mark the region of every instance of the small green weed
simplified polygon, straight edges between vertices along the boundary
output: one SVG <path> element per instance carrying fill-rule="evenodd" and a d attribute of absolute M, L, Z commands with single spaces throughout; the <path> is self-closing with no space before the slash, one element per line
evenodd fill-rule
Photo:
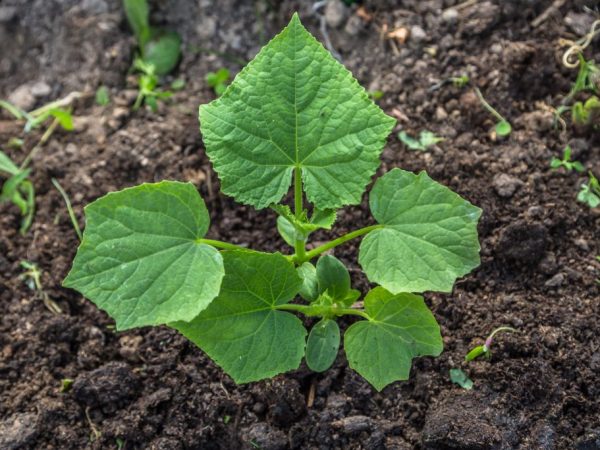
<path fill-rule="evenodd" d="M 556 158 L 558 157 L 553 157 L 550 163 L 550 167 L 555 170 L 563 167 L 568 173 L 574 170 L 577 172 L 583 172 L 585 169 L 583 165 L 578 161 L 572 161 L 571 157 L 572 153 L 571 147 L 567 145 L 563 151 L 563 155 L 562 159 Z"/>
<path fill-rule="evenodd" d="M 411 150 L 420 151 L 425 151 L 434 145 L 440 142 L 444 141 L 444 138 L 436 136 L 433 132 L 426 130 L 422 130 L 420 134 L 418 139 L 410 136 L 404 131 L 400 131 L 398 134 L 398 138 Z"/>
<path fill-rule="evenodd" d="M 211 87 L 217 96 L 221 96 L 225 91 L 227 87 L 228 83 L 230 79 L 230 70 L 222 68 L 214 72 L 209 72 L 206 76 L 206 80 L 207 84 Z"/>
<path fill-rule="evenodd" d="M 511 124 L 496 110 L 486 101 L 478 87 L 474 89 L 477 96 L 481 103 L 484 107 L 489 112 L 495 117 L 497 122 L 494 128 L 495 132 L 497 136 L 507 136 L 511 133 L 512 129 Z"/>
<path fill-rule="evenodd" d="M 579 192 L 577 196 L 577 201 L 587 204 L 591 208 L 597 208 L 600 204 L 600 183 L 591 171 L 588 171 L 589 179 L 587 183 L 583 183 Z"/>

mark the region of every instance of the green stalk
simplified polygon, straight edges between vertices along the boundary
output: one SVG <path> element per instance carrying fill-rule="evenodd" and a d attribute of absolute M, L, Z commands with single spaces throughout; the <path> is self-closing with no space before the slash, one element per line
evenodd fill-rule
<path fill-rule="evenodd" d="M 326 251 L 336 247 L 348 241 L 366 234 L 372 231 L 384 227 L 380 224 L 377 224 L 362 228 L 346 234 L 338 238 L 320 246 L 306 253 L 303 258 L 294 257 L 297 264 L 301 264 L 314 258 Z"/>
<path fill-rule="evenodd" d="M 247 248 L 233 244 L 216 240 L 206 239 L 198 239 L 197 238 L 196 243 L 210 245 L 217 248 L 228 250 L 247 250 Z"/>
<path fill-rule="evenodd" d="M 77 220 L 74 213 L 69 197 L 60 184 L 55 178 L 51 178 L 51 181 L 63 198 L 65 202 L 71 222 L 80 241 L 82 240 L 82 233 Z"/>
<path fill-rule="evenodd" d="M 507 120 L 496 110 L 485 100 L 480 90 L 476 87 L 477 88 L 474 88 L 476 94 L 478 98 L 484 107 L 486 109 L 499 121 L 503 122 L 507 122 Z"/>
<path fill-rule="evenodd" d="M 298 167 L 294 167 L 294 199 L 295 211 L 294 211 L 296 219 L 300 220 L 302 215 L 303 209 L 303 193 L 302 188 L 301 169 Z M 294 248 L 295 252 L 294 258 L 303 259 L 306 253 L 305 248 L 306 241 L 302 239 L 296 239 Z"/>
<path fill-rule="evenodd" d="M 274 309 L 288 311 L 299 312 L 310 317 L 313 316 L 320 316 L 329 315 L 333 316 L 350 315 L 359 316 L 367 320 L 371 320 L 370 316 L 362 310 L 349 308 L 341 308 L 334 306 L 327 307 L 322 305 L 317 306 L 311 305 L 287 304 L 280 305 L 276 305 Z"/>

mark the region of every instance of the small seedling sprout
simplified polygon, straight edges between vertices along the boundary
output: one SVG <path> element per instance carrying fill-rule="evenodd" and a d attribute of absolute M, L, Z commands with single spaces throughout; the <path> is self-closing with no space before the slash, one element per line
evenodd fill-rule
<path fill-rule="evenodd" d="M 207 73 L 206 78 L 207 83 L 213 90 L 217 96 L 221 96 L 225 91 L 227 87 L 230 78 L 230 74 L 229 70 L 225 68 L 221 68 L 215 72 L 211 72 Z"/>
<path fill-rule="evenodd" d="M 95 100 L 97 104 L 101 106 L 105 106 L 109 104 L 110 102 L 110 95 L 107 87 L 105 86 L 100 86 L 97 90 L 95 96 Z"/>
<path fill-rule="evenodd" d="M 41 277 L 42 273 L 36 264 L 28 261 L 21 261 L 21 265 L 26 271 L 18 277 L 23 280 L 24 280 L 28 287 L 33 291 L 40 295 L 44 304 L 49 311 L 56 314 L 61 314 L 62 310 L 57 303 L 52 300 L 43 288 L 41 281 Z"/>
<path fill-rule="evenodd" d="M 555 170 L 563 167 L 568 173 L 574 170 L 578 172 L 583 172 L 586 168 L 578 161 L 572 161 L 572 152 L 571 147 L 567 145 L 563 151 L 563 155 L 562 159 L 556 158 L 558 157 L 553 157 L 550 163 L 550 167 Z"/>
<path fill-rule="evenodd" d="M 480 356 L 484 355 L 487 358 L 491 357 L 490 348 L 493 342 L 494 337 L 497 333 L 504 332 L 519 332 L 516 329 L 505 326 L 494 329 L 491 334 L 487 337 L 483 345 L 477 346 L 467 353 L 465 357 L 465 361 L 472 361 Z"/>
<path fill-rule="evenodd" d="M 577 196 L 577 200 L 588 205 L 591 208 L 597 208 L 600 204 L 600 182 L 594 175 L 590 170 L 588 173 L 589 178 L 587 183 L 582 183 L 580 191 Z"/>
<path fill-rule="evenodd" d="M 400 131 L 398 134 L 398 138 L 411 150 L 420 151 L 424 151 L 428 150 L 431 146 L 435 145 L 440 142 L 444 141 L 444 138 L 437 136 L 432 132 L 427 130 L 422 130 L 420 134 L 418 139 L 414 138 L 409 135 L 404 131 Z"/>
<path fill-rule="evenodd" d="M 486 101 L 478 87 L 475 87 L 475 92 L 477 96 L 481 103 L 484 107 L 489 112 L 496 118 L 497 122 L 495 126 L 495 131 L 496 135 L 501 136 L 506 136 L 510 134 L 512 130 L 511 124 L 496 110 Z"/>
<path fill-rule="evenodd" d="M 80 241 L 82 240 L 82 233 L 79 226 L 78 222 L 76 218 L 69 198 L 66 192 L 55 178 L 50 179 L 57 190 L 58 190 L 62 197 L 65 203 L 71 222 L 76 233 Z"/>

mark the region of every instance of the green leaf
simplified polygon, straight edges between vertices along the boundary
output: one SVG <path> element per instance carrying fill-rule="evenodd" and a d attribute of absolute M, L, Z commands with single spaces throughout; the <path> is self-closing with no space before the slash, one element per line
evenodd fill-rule
<path fill-rule="evenodd" d="M 54 108 L 49 110 L 48 114 L 58 120 L 58 122 L 62 128 L 68 131 L 72 131 L 74 129 L 72 115 L 69 111 L 61 108 Z"/>
<path fill-rule="evenodd" d="M 10 158 L 4 152 L 0 151 L 0 171 L 6 172 L 10 175 L 15 175 L 19 173 L 19 169 Z"/>
<path fill-rule="evenodd" d="M 123 0 L 123 4 L 128 22 L 138 42 L 139 47 L 143 49 L 145 45 L 150 38 L 149 13 L 148 5 L 146 0 Z"/>
<path fill-rule="evenodd" d="M 177 33 L 168 31 L 159 31 L 157 36 L 148 41 L 144 47 L 144 62 L 153 66 L 155 74 L 161 76 L 170 73 L 175 67 L 179 61 L 180 55 L 181 39 Z"/>
<path fill-rule="evenodd" d="M 287 244 L 293 247 L 295 244 L 297 234 L 296 229 L 293 224 L 284 217 L 283 216 L 279 216 L 276 223 L 278 232 Z"/>
<path fill-rule="evenodd" d="M 179 322 L 170 324 L 204 351 L 238 383 L 245 383 L 267 378 L 298 367 L 304 353 L 306 331 L 300 320 L 291 313 L 276 310 L 276 306 L 286 304 L 296 295 L 302 283 L 293 265 L 280 254 L 268 254 L 246 251 L 227 251 L 223 253 L 225 272 L 221 292 L 205 311 L 189 323 Z"/>
<path fill-rule="evenodd" d="M 468 361 L 472 361 L 482 355 L 486 354 L 488 351 L 487 347 L 484 345 L 480 345 L 475 347 L 471 350 L 465 356 L 465 360 Z"/>
<path fill-rule="evenodd" d="M 330 368 L 335 360 L 339 349 L 340 341 L 340 332 L 338 324 L 333 320 L 327 319 L 323 319 L 313 326 L 308 337 L 306 347 L 306 362 L 309 368 L 316 372 L 322 372 Z"/>
<path fill-rule="evenodd" d="M 458 368 L 454 368 L 449 370 L 450 376 L 450 380 L 454 383 L 458 385 L 467 390 L 471 390 L 473 386 L 473 381 L 467 376 L 465 372 Z"/>
<path fill-rule="evenodd" d="M 376 182 L 369 199 L 372 214 L 383 227 L 370 232 L 360 244 L 359 262 L 371 282 L 378 283 L 393 293 L 433 291 L 450 292 L 456 278 L 463 276 L 479 265 L 479 248 L 477 223 L 482 211 L 468 202 L 446 187 L 435 182 L 424 171 L 417 175 L 398 169 L 393 169 Z"/>
<path fill-rule="evenodd" d="M 415 139 L 410 136 L 404 131 L 400 131 L 398 134 L 398 138 L 411 150 L 425 151 L 431 146 L 436 144 L 444 140 L 444 138 L 438 137 L 432 132 L 425 130 L 420 132 L 419 139 Z"/>
<path fill-rule="evenodd" d="M 101 106 L 105 106 L 109 104 L 110 102 L 110 98 L 108 88 L 105 86 L 100 86 L 97 90 L 95 96 L 95 100 L 97 104 Z"/>
<path fill-rule="evenodd" d="M 345 299 L 350 291 L 351 283 L 350 276 L 348 271 L 344 264 L 332 255 L 325 255 L 320 257 L 317 263 L 316 270 L 318 282 L 319 293 L 323 293 L 327 292 L 332 299 L 337 300 Z"/>
<path fill-rule="evenodd" d="M 359 203 L 363 192 L 380 163 L 379 157 L 387 137 L 396 121 L 385 115 L 369 98 L 366 92 L 343 66 L 332 57 L 314 37 L 304 28 L 296 13 L 287 27 L 259 52 L 255 59 L 240 72 L 221 98 L 200 107 L 200 122 L 207 153 L 220 177 L 222 190 L 240 202 L 262 208 L 279 202 L 289 189 L 294 168 L 298 168 L 302 173 L 303 186 L 309 201 L 320 209 L 334 209 L 343 205 Z"/>
<path fill-rule="evenodd" d="M 168 322 L 193 319 L 218 295 L 223 275 L 223 263 L 220 253 L 202 240 L 209 227 L 209 216 L 203 201 L 192 184 L 165 181 L 154 184 L 144 184 L 106 195 L 85 207 L 87 225 L 71 271 L 64 282 L 64 286 L 76 289 L 113 317 L 119 330 L 142 326 L 163 324 Z"/>
<path fill-rule="evenodd" d="M 508 121 L 504 120 L 499 122 L 495 125 L 495 130 L 497 135 L 500 136 L 506 136 L 510 134 L 512 130 L 511 124 Z"/>
<path fill-rule="evenodd" d="M 308 262 L 305 262 L 297 268 L 297 272 L 302 280 L 302 287 L 300 288 L 299 295 L 304 299 L 311 302 L 316 300 L 319 295 L 317 274 L 315 266 Z"/>
<path fill-rule="evenodd" d="M 333 225 L 336 221 L 337 215 L 336 211 L 330 209 L 324 210 L 314 209 L 312 217 L 311 215 L 310 224 L 314 227 L 311 231 L 321 228 L 329 230 Z"/>
<path fill-rule="evenodd" d="M 11 201 L 21 185 L 27 178 L 32 170 L 27 168 L 26 170 L 18 171 L 16 174 L 12 176 L 2 185 L 2 189 L 0 193 L 0 202 Z M 25 214 L 25 213 L 22 209 L 22 213 Z"/>
<path fill-rule="evenodd" d="M 344 346 L 350 367 L 354 369 L 379 391 L 394 381 L 408 379 L 413 357 L 426 355 L 437 356 L 442 352 L 443 344 L 438 324 L 420 296 L 405 293 L 394 295 L 382 288 L 378 287 L 369 292 L 364 301 L 366 313 L 370 316 L 370 320 L 363 320 L 351 325 L 345 333 Z"/>

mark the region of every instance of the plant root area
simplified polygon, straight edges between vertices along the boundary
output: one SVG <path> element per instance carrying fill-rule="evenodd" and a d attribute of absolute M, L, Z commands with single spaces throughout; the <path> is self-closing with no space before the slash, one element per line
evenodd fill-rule
<path fill-rule="evenodd" d="M 596 1 L 410 0 L 367 0 L 347 6 L 340 0 L 315 13 L 311 1 L 151 0 L 151 22 L 183 35 L 183 59 L 165 84 L 182 77 L 186 85 L 155 112 L 131 109 L 137 93 L 135 77 L 129 71 L 136 44 L 126 24 L 120 0 L 54 0 L 48 3 L 7 0 L 0 3 L 0 95 L 30 110 L 76 91 L 84 94 L 73 105 L 75 131 L 56 130 L 33 159 L 31 178 L 36 190 L 37 211 L 30 231 L 21 237 L 19 209 L 7 203 L 0 205 L 0 449 L 403 449 L 600 449 L 600 269 L 600 211 L 575 200 L 586 174 L 550 169 L 549 162 L 570 144 L 574 159 L 600 175 L 600 133 L 574 127 L 566 113 L 566 128 L 553 127 L 553 111 L 568 93 L 578 71 L 563 66 L 560 39 L 574 40 L 586 33 L 598 12 Z M 70 196 L 79 224 L 84 227 L 83 206 L 106 193 L 141 183 L 168 179 L 194 182 L 207 203 L 213 222 L 208 236 L 259 250 L 290 252 L 275 231 L 275 212 L 241 206 L 219 192 L 219 182 L 206 156 L 197 121 L 198 106 L 215 98 L 204 76 L 225 66 L 234 74 L 288 21 L 294 11 L 322 42 L 324 30 L 346 66 L 369 91 L 383 91 L 380 106 L 399 121 L 384 150 L 379 175 L 395 167 L 413 171 L 423 170 L 484 210 L 479 226 L 482 266 L 457 283 L 451 294 L 426 294 L 426 300 L 440 323 L 445 347 L 442 357 L 415 359 L 409 381 L 394 383 L 379 393 L 348 367 L 342 348 L 331 370 L 318 374 L 302 367 L 270 380 L 238 386 L 199 349 L 167 326 L 116 332 L 109 317 L 76 292 L 61 287 L 79 244 L 62 199 L 50 180 L 56 177 Z M 19 164 L 36 144 L 46 127 L 24 133 L 23 124 L 0 112 L 0 147 Z M 362 204 L 340 211 L 334 231 L 313 234 L 317 244 L 360 226 L 372 224 L 365 195 Z M 498 326 L 512 326 L 520 332 L 497 335 L 490 358 L 466 363 L 463 356 Z M 401 129 L 415 137 L 425 128 L 446 139 L 425 152 L 409 151 L 396 136 Z M 357 266 L 358 241 L 336 248 L 334 254 L 350 267 L 354 286 L 366 293 L 369 285 Z M 479 104 L 474 87 L 513 125 L 513 133 L 504 139 L 493 135 L 494 118 Z M 23 278 L 22 260 L 38 264 L 44 293 L 30 289 Z M 449 369 L 460 368 L 475 382 L 470 391 L 450 382 Z M 99 107 L 93 97 L 100 85 L 109 87 L 110 104 Z M 586 59 L 600 61 L 598 38 L 585 51 Z M 470 77 L 469 87 L 440 82 L 463 75 Z M 63 311 L 57 315 L 44 306 L 44 294 Z M 12 138 L 24 139 L 21 149 L 7 144 Z M 342 331 L 354 320 L 343 319 Z"/>

